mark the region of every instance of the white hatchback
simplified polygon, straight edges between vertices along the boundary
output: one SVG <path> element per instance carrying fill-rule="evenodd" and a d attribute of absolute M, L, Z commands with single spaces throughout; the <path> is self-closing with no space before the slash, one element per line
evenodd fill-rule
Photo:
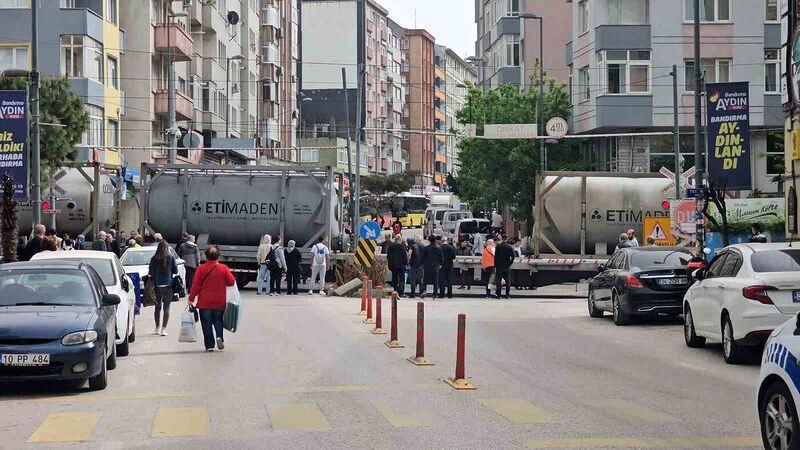
<path fill-rule="evenodd" d="M 155 254 L 157 246 L 144 246 L 146 247 L 131 248 L 127 249 L 120 258 L 121 263 L 128 273 L 138 273 L 141 281 L 148 274 L 150 261 Z M 178 274 L 181 278 L 185 287 L 186 285 L 186 272 L 184 260 L 179 258 L 175 249 L 169 246 L 170 255 L 175 258 L 178 269 Z"/>
<path fill-rule="evenodd" d="M 694 272 L 698 281 L 689 289 L 684 298 L 684 334 L 687 347 L 702 347 L 707 339 L 722 341 L 725 361 L 732 364 L 744 362 L 752 352 L 758 350 L 773 330 L 800 311 L 800 246 L 793 247 L 786 243 L 772 244 L 738 244 L 727 247 L 719 252 L 706 268 Z"/>
<path fill-rule="evenodd" d="M 109 294 L 119 295 L 121 301 L 116 310 L 116 351 L 118 356 L 127 356 L 129 352 L 129 343 L 134 342 L 136 338 L 135 329 L 135 291 L 131 280 L 127 275 L 119 259 L 114 253 L 101 251 L 87 250 L 77 251 L 48 251 L 37 253 L 30 260 L 61 260 L 86 262 L 96 271 L 102 280 Z"/>
<path fill-rule="evenodd" d="M 767 342 L 763 353 L 756 400 L 757 409 L 764 448 L 772 450 L 793 449 L 800 448 L 800 426 L 797 407 L 800 396 L 798 389 L 800 385 L 800 365 L 798 359 L 800 355 L 800 330 L 798 320 L 793 317 L 773 331 Z"/>

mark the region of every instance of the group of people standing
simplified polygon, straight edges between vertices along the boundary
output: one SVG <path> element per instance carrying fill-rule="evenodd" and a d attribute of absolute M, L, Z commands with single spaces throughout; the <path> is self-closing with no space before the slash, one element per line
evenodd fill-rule
<path fill-rule="evenodd" d="M 20 240 L 17 250 L 17 260 L 22 261 L 28 261 L 36 254 L 43 251 L 69 251 L 83 248 L 85 241 L 84 235 L 79 235 L 77 239 L 73 240 L 68 232 L 59 235 L 55 229 L 47 230 L 44 225 L 39 224 L 34 227 L 32 236 L 28 241 Z"/>
<path fill-rule="evenodd" d="M 266 234 L 262 237 L 257 254 L 257 260 L 259 267 L 257 282 L 257 295 L 266 294 L 272 296 L 281 295 L 281 285 L 285 274 L 287 295 L 299 295 L 299 285 L 302 274 L 301 267 L 302 255 L 294 240 L 289 240 L 286 247 L 282 246 L 281 237 Z M 322 237 L 311 249 L 312 256 L 311 275 L 309 294 L 313 294 L 319 280 L 319 293 L 324 295 L 325 276 L 330 265 L 330 251 L 327 245 L 326 238 Z"/>

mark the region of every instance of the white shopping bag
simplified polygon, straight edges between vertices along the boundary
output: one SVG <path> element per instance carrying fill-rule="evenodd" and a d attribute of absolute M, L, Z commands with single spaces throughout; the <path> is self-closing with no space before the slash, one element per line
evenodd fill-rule
<path fill-rule="evenodd" d="M 181 315 L 181 325 L 179 337 L 179 342 L 189 343 L 193 343 L 197 341 L 197 334 L 195 324 L 194 317 L 187 307 Z"/>
<path fill-rule="evenodd" d="M 241 315 L 242 299 L 236 283 L 234 286 L 227 287 L 226 292 L 226 307 L 223 316 L 223 327 L 228 331 L 234 333 L 238 330 Z"/>

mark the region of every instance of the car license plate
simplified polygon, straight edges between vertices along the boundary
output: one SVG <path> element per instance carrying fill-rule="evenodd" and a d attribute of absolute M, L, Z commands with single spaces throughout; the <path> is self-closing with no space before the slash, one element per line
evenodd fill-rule
<path fill-rule="evenodd" d="M 0 357 L 0 361 L 3 366 L 48 366 L 50 363 L 49 359 L 51 355 L 47 354 L 2 354 Z"/>
<path fill-rule="evenodd" d="M 684 285 L 688 283 L 688 282 L 687 278 L 681 277 L 677 277 L 679 278 L 665 278 L 659 279 L 657 280 L 658 284 L 663 285 L 669 286 L 676 285 Z"/>
<path fill-rule="evenodd" d="M 800 290 L 794 290 L 792 293 L 792 297 L 793 303 L 800 303 Z"/>

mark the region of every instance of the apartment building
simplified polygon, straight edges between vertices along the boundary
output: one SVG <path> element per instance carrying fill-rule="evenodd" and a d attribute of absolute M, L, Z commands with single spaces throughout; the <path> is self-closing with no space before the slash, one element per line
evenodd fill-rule
<path fill-rule="evenodd" d="M 123 159 L 118 148 L 121 144 L 121 120 L 127 117 L 120 76 L 123 67 L 120 57 L 124 50 L 124 34 L 119 25 L 119 5 L 117 0 L 54 0 L 39 3 L 39 70 L 42 77 L 67 77 L 73 92 L 83 100 L 90 118 L 89 128 L 78 147 L 78 159 L 119 165 Z M 23 0 L 0 0 L 0 27 L 3 31 L 0 37 L 0 71 L 11 69 L 31 70 L 31 2 Z"/>
<path fill-rule="evenodd" d="M 464 127 L 457 120 L 457 112 L 466 106 L 468 92 L 466 83 L 477 84 L 477 73 L 472 65 L 468 63 L 452 50 L 448 48 L 446 52 L 446 89 L 445 114 L 446 118 L 445 129 L 448 134 L 452 131 L 463 134 Z M 446 156 L 448 163 L 447 171 L 454 175 L 458 173 L 460 166 L 458 140 L 456 136 L 448 135 L 446 139 Z"/>
<path fill-rule="evenodd" d="M 408 134 L 408 139 L 403 141 L 403 149 L 408 152 L 409 158 L 408 169 L 420 172 L 419 184 L 426 186 L 441 185 L 442 180 L 441 176 L 442 172 L 438 172 L 439 176 L 437 182 L 436 159 L 436 138 L 434 133 L 436 116 L 434 79 L 435 75 L 435 38 L 424 29 L 406 29 L 405 34 L 404 46 L 408 64 L 402 68 L 409 87 L 406 96 L 406 107 L 409 113 L 404 115 L 402 121 L 405 128 L 413 131 Z"/>
<path fill-rule="evenodd" d="M 434 148 L 435 152 L 434 173 L 434 181 L 436 185 L 441 186 L 445 185 L 450 161 L 448 160 L 446 146 L 447 142 L 446 115 L 446 93 L 447 87 L 446 78 L 447 56 L 446 52 L 447 48 L 441 45 L 434 45 L 434 129 L 435 135 Z"/>
<path fill-rule="evenodd" d="M 572 0 L 573 38 L 566 46 L 567 62 L 572 69 L 571 91 L 573 106 L 571 129 L 576 134 L 622 133 L 672 131 L 674 117 L 673 112 L 672 65 L 678 66 L 680 147 L 686 161 L 681 171 L 693 166 L 694 87 L 693 10 L 691 1 L 679 2 L 672 0 Z M 751 163 L 754 187 L 763 192 L 776 192 L 778 185 L 769 181 L 773 176 L 783 174 L 783 111 L 781 103 L 779 51 L 782 39 L 775 0 L 709 0 L 701 3 L 701 58 L 705 82 L 750 81 Z M 583 144 L 586 158 L 595 170 L 655 172 L 662 167 L 675 170 L 671 136 L 588 138 Z"/>
<path fill-rule="evenodd" d="M 387 114 L 388 118 L 387 129 L 395 130 L 388 135 L 387 158 L 390 163 L 388 173 L 392 174 L 405 172 L 408 160 L 408 156 L 402 147 L 403 134 L 401 133 L 402 125 L 402 117 L 404 109 L 407 87 L 407 81 L 403 73 L 403 67 L 407 65 L 406 54 L 403 49 L 403 44 L 405 37 L 405 29 L 389 18 L 387 65 Z"/>
<path fill-rule="evenodd" d="M 572 7 L 571 0 L 475 0 L 475 19 L 478 37 L 475 47 L 475 54 L 479 61 L 478 74 L 481 85 L 490 90 L 508 82 L 523 89 L 530 86 L 530 76 L 537 70 L 536 61 L 541 58 L 540 52 L 540 24 L 544 27 L 543 57 L 545 70 L 549 76 L 566 85 L 570 81 L 565 55 L 560 51 L 565 43 L 571 40 Z M 543 20 L 522 19 L 518 16 L 522 12 L 539 15 Z"/>

